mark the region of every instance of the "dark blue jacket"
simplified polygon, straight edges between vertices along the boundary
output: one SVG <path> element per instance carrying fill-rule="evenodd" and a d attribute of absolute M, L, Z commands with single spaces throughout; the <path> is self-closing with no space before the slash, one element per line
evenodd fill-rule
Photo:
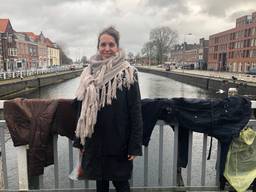
<path fill-rule="evenodd" d="M 223 174 L 228 148 L 232 138 L 239 136 L 240 131 L 245 127 L 251 116 L 251 103 L 246 97 L 230 97 L 223 99 L 193 99 L 177 98 L 167 99 L 163 98 L 153 99 L 146 99 L 142 100 L 143 131 L 143 143 L 146 147 L 149 143 L 152 132 L 157 120 L 162 120 L 171 125 L 176 121 L 179 125 L 178 166 L 183 167 L 187 167 L 188 157 L 188 140 L 189 130 L 202 133 L 206 133 L 210 136 L 214 137 L 220 141 L 221 145 L 220 174 Z"/>

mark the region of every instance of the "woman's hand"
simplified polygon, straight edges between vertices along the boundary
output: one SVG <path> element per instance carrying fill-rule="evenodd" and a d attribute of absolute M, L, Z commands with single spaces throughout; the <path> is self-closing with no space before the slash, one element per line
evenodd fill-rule
<path fill-rule="evenodd" d="M 130 160 L 130 161 L 135 159 L 137 157 L 133 155 L 128 155 L 128 160 Z"/>

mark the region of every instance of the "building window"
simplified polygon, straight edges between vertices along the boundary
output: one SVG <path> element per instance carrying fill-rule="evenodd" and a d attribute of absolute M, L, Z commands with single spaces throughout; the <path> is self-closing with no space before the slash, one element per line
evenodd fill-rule
<path fill-rule="evenodd" d="M 247 34 L 248 30 L 246 28 L 244 31 L 244 37 L 247 37 Z"/>
<path fill-rule="evenodd" d="M 251 40 L 251 45 L 249 46 L 253 47 L 254 45 L 254 39 Z"/>
<path fill-rule="evenodd" d="M 245 50 L 245 57 L 248 58 L 249 56 L 249 50 Z"/>
<path fill-rule="evenodd" d="M 240 48 L 243 48 L 243 41 L 240 41 Z"/>
<path fill-rule="evenodd" d="M 248 31 L 248 36 L 251 36 L 252 28 L 249 28 Z"/>
<path fill-rule="evenodd" d="M 8 43 L 12 43 L 12 36 L 8 36 Z"/>
<path fill-rule="evenodd" d="M 256 57 L 256 50 L 255 48 L 252 52 L 252 57 Z"/>
<path fill-rule="evenodd" d="M 252 58 L 253 56 L 253 50 L 250 50 L 249 57 Z"/>

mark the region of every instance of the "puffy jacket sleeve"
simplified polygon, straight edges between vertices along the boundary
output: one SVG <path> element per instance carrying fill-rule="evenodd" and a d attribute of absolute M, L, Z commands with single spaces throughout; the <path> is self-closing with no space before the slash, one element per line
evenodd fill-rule
<path fill-rule="evenodd" d="M 128 147 L 128 154 L 130 155 L 141 156 L 142 154 L 142 145 L 143 125 L 142 121 L 141 104 L 141 99 L 139 86 L 138 81 L 137 72 L 135 73 L 136 81 L 131 86 L 129 90 L 128 91 L 128 104 L 130 120 L 130 135 Z"/>

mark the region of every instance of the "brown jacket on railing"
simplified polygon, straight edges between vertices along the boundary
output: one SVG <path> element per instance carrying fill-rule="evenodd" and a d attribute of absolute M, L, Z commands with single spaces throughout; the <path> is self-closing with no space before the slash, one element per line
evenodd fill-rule
<path fill-rule="evenodd" d="M 67 136 L 68 138 L 73 139 L 74 131 L 76 127 L 76 120 L 75 115 L 76 111 L 72 105 L 72 100 L 63 99 L 57 100 L 29 99 L 23 99 L 19 98 L 12 100 L 6 101 L 4 104 L 4 117 L 12 138 L 14 146 L 29 145 L 28 154 L 28 172 L 29 176 L 33 176 L 43 174 L 44 170 L 44 167 L 53 164 L 53 134 L 59 134 L 63 136 Z"/>

